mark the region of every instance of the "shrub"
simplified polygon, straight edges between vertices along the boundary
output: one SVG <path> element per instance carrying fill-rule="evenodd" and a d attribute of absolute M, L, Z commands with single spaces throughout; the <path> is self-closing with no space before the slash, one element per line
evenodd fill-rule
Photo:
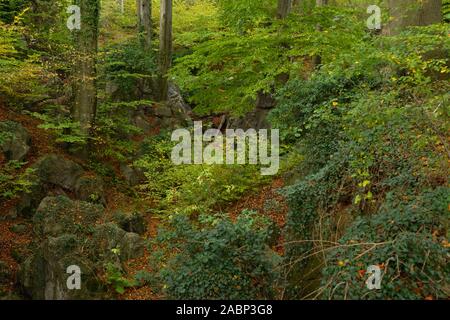
<path fill-rule="evenodd" d="M 31 188 L 34 184 L 34 180 L 30 177 L 33 175 L 34 171 L 32 168 L 22 169 L 26 163 L 22 162 L 14 161 L 10 161 L 0 167 L 0 198 L 6 199 L 10 199 L 14 198 L 18 195 L 23 192 L 30 192 Z"/>
<path fill-rule="evenodd" d="M 160 209 L 169 213 L 177 213 L 194 214 L 211 212 L 222 209 L 226 205 L 237 200 L 245 193 L 257 189 L 260 185 L 269 181 L 267 176 L 261 176 L 259 166 L 243 165 L 183 165 L 177 166 L 172 163 L 171 154 L 173 144 L 167 134 L 148 138 L 141 151 L 145 155 L 134 164 L 144 169 L 147 180 L 141 187 L 147 196 L 159 201 Z"/>
<path fill-rule="evenodd" d="M 423 299 L 427 298 L 444 299 L 448 297 L 448 282 L 450 278 L 450 270 L 448 266 L 449 247 L 448 242 L 448 210 L 447 205 L 450 199 L 450 192 L 448 188 L 443 187 L 432 190 L 427 190 L 418 195 L 410 195 L 410 200 L 399 201 L 399 195 L 391 193 L 377 214 L 369 217 L 359 217 L 340 239 L 336 249 L 330 250 L 327 256 L 327 265 L 323 270 L 323 279 L 322 284 L 327 287 L 324 291 L 323 298 L 343 299 Z M 382 269 L 381 290 L 367 290 L 365 283 L 367 277 L 364 272 L 371 265 L 379 265 Z"/>
<path fill-rule="evenodd" d="M 168 297 L 174 299 L 273 299 L 276 294 L 277 265 L 280 259 L 267 245 L 270 235 L 269 222 L 253 213 L 244 211 L 234 223 L 229 217 L 204 215 L 200 217 L 198 223 L 190 221 L 185 215 L 174 216 L 169 227 L 160 231 L 156 242 L 163 250 L 155 255 L 157 263 L 162 258 L 159 267 L 163 288 Z"/>

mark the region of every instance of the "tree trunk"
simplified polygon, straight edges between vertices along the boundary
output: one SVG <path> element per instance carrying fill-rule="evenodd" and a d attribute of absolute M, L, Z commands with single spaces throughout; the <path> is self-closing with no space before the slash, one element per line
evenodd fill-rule
<path fill-rule="evenodd" d="M 384 33 L 391 35 L 397 34 L 409 26 L 423 26 L 442 22 L 442 0 L 388 0 L 388 4 L 390 12 L 391 19 Z"/>
<path fill-rule="evenodd" d="M 152 4 L 151 0 L 141 0 L 142 2 L 142 20 L 144 35 L 144 44 L 147 51 L 151 51 L 152 31 L 152 19 L 151 15 L 152 9 Z"/>
<path fill-rule="evenodd" d="M 96 57 L 98 49 L 98 29 L 100 5 L 100 0 L 82 0 L 78 2 L 81 10 L 81 30 L 75 30 L 75 43 L 78 55 L 74 72 L 75 79 L 74 84 L 74 104 L 72 112 L 73 120 L 80 122 L 81 131 L 85 134 L 89 134 L 95 120 L 97 101 L 96 74 Z"/>
<path fill-rule="evenodd" d="M 124 14 L 124 0 L 119 0 L 119 2 L 121 14 Z"/>
<path fill-rule="evenodd" d="M 168 72 L 171 65 L 172 53 L 172 0 L 161 0 L 160 31 L 160 37 L 159 60 L 159 101 L 166 101 L 168 93 Z"/>
<path fill-rule="evenodd" d="M 137 27 L 138 33 L 139 35 L 142 31 L 143 24 L 142 7 L 142 0 L 136 0 L 137 22 Z"/>
<path fill-rule="evenodd" d="M 314 68 L 319 68 L 322 64 L 322 57 L 319 55 L 315 55 L 312 60 L 312 65 L 313 63 Z M 316 6 L 318 7 L 322 7 L 327 5 L 328 4 L 328 0 L 316 0 Z M 316 26 L 316 30 L 318 31 L 322 31 L 322 27 L 320 24 Z"/>
<path fill-rule="evenodd" d="M 139 36 L 146 50 L 148 51 L 151 49 L 152 31 L 152 23 L 151 16 L 152 4 L 151 0 L 136 0 L 138 30 Z"/>
<path fill-rule="evenodd" d="M 287 17 L 289 14 L 292 8 L 292 4 L 293 0 L 278 0 L 277 16 L 279 19 L 283 19 Z"/>

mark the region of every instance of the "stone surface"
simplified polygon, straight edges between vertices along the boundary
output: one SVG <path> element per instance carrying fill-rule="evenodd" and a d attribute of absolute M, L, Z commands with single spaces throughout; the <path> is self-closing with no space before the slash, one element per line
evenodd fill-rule
<path fill-rule="evenodd" d="M 16 122 L 10 121 L 0 122 L 0 149 L 4 155 L 7 160 L 15 160 L 19 161 L 24 159 L 28 152 L 30 148 L 31 140 L 29 135 L 26 129 L 20 124 Z"/>
<path fill-rule="evenodd" d="M 142 256 L 144 252 L 144 243 L 138 234 L 127 232 L 120 228 L 115 223 L 108 223 L 97 226 L 93 234 L 93 240 L 96 244 L 96 248 L 99 254 L 101 254 L 113 261 L 115 255 L 119 256 L 120 261 L 124 261 Z M 113 250 L 117 250 L 118 253 L 114 253 Z"/>
<path fill-rule="evenodd" d="M 70 160 L 64 158 L 58 155 L 47 155 L 42 158 L 35 163 L 32 167 L 36 170 L 36 173 L 42 183 L 50 183 L 72 191 L 74 190 L 76 181 L 83 175 L 84 171 L 81 166 L 74 162 Z"/>
<path fill-rule="evenodd" d="M 83 176 L 78 179 L 75 185 L 75 194 L 78 200 L 84 201 L 106 205 L 106 201 L 104 197 L 104 188 L 102 179 L 98 177 L 92 176 Z"/>
<path fill-rule="evenodd" d="M 66 159 L 60 156 L 51 154 L 42 157 L 35 162 L 31 167 L 34 171 L 27 179 L 33 184 L 30 188 L 29 192 L 23 193 L 19 196 L 19 200 L 16 206 L 17 215 L 18 214 L 25 217 L 32 217 L 42 200 L 48 195 L 50 190 L 54 190 L 57 194 L 64 194 L 64 190 L 71 191 L 75 191 L 76 184 L 79 178 L 83 175 L 84 171 L 81 166 L 74 162 Z"/>
<path fill-rule="evenodd" d="M 175 114 L 178 113 L 188 114 L 192 111 L 189 105 L 187 104 L 182 96 L 180 89 L 173 83 L 169 83 L 168 92 L 168 100 L 167 105 Z"/>
<path fill-rule="evenodd" d="M 142 214 L 141 214 L 137 212 L 129 214 L 121 212 L 116 212 L 114 215 L 114 219 L 120 227 L 124 230 L 128 232 L 133 232 L 139 234 L 143 234 L 146 232 L 147 228 L 146 222 Z"/>
<path fill-rule="evenodd" d="M 154 114 L 159 117 L 168 118 L 172 117 L 172 110 L 170 107 L 163 105 L 158 105 L 160 106 L 155 106 L 154 110 Z"/>
<path fill-rule="evenodd" d="M 27 230 L 27 229 L 26 225 L 22 224 L 18 224 L 11 226 L 10 230 L 12 230 L 10 231 L 18 234 L 22 234 L 26 232 Z"/>
<path fill-rule="evenodd" d="M 82 201 L 75 201 L 63 196 L 56 197 L 46 197 L 41 203 L 33 218 L 34 239 L 31 245 L 30 253 L 20 265 L 18 276 L 18 281 L 23 293 L 30 298 L 50 300 L 59 299 L 104 299 L 109 297 L 108 288 L 99 275 L 105 271 L 105 266 L 112 263 L 121 267 L 121 262 L 142 256 L 144 249 L 144 243 L 138 234 L 126 232 L 113 223 L 100 224 L 103 218 L 104 210 L 102 206 Z M 81 290 L 68 290 L 67 281 L 70 275 L 66 270 L 71 266 L 78 266 L 81 271 Z"/>
<path fill-rule="evenodd" d="M 129 165 L 123 164 L 120 167 L 122 175 L 128 183 L 129 185 L 134 186 L 144 182 L 146 178 L 142 169 Z"/>
<path fill-rule="evenodd" d="M 42 237 L 47 236 L 58 236 L 65 233 L 77 233 L 77 231 L 83 231 L 82 228 L 93 225 L 103 214 L 103 207 L 86 202 L 80 201 L 73 201 L 66 197 L 62 196 L 56 197 L 46 197 L 40 204 L 32 220 L 34 225 L 34 231 L 37 235 Z"/>

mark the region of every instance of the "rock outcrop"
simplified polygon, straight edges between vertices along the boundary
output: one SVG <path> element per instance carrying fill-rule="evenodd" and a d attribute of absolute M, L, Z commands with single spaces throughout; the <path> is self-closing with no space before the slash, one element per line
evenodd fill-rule
<path fill-rule="evenodd" d="M 58 194 L 72 193 L 80 200 L 96 203 L 105 204 L 103 187 L 103 183 L 99 177 L 86 176 L 83 168 L 78 164 L 73 161 L 58 155 L 51 154 L 42 157 L 32 165 L 33 173 L 27 178 L 33 184 L 30 188 L 29 192 L 22 194 L 16 208 L 17 214 L 27 217 L 32 217 L 42 200 L 51 192 Z"/>
<path fill-rule="evenodd" d="M 64 196 L 57 197 L 47 197 L 42 201 L 33 218 L 34 239 L 31 245 L 32 252 L 20 266 L 18 280 L 23 293 L 33 299 L 59 300 L 72 299 L 94 299 L 107 298 L 109 294 L 105 283 L 100 276 L 108 264 L 113 264 L 120 268 L 123 261 L 141 256 L 144 250 L 144 243 L 138 234 L 127 232 L 113 223 L 102 223 L 104 212 L 103 206 L 82 201 L 74 201 Z M 70 268 L 75 267 L 80 269 L 80 289 L 74 289 L 68 286 L 69 277 L 73 275 Z"/>
<path fill-rule="evenodd" d="M 20 124 L 16 122 L 10 121 L 0 122 L 0 149 L 4 155 L 7 160 L 15 160 L 20 161 L 24 159 L 30 149 L 31 140 L 27 130 Z"/>

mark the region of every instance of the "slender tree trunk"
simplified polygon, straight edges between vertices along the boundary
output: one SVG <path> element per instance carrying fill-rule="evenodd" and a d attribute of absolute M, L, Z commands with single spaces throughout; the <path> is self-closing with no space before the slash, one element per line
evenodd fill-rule
<path fill-rule="evenodd" d="M 316 0 L 316 6 L 319 7 L 320 7 L 328 5 L 328 0 Z"/>
<path fill-rule="evenodd" d="M 278 0 L 277 16 L 279 19 L 283 19 L 287 17 L 289 14 L 292 8 L 293 2 L 293 0 Z"/>
<path fill-rule="evenodd" d="M 124 1 L 126 0 L 119 0 L 120 9 L 122 14 L 124 14 Z"/>
<path fill-rule="evenodd" d="M 319 68 L 322 64 L 322 57 L 319 55 L 315 55 L 312 60 L 312 65 L 313 63 L 314 68 Z M 316 6 L 318 7 L 322 7 L 327 5 L 328 4 L 328 0 L 316 0 Z M 316 26 L 316 30 L 318 31 L 322 31 L 322 27 L 320 24 Z"/>
<path fill-rule="evenodd" d="M 400 32 L 409 26 L 423 26 L 442 22 L 442 0 L 388 0 L 388 3 L 391 19 L 385 31 L 386 34 L 394 35 Z"/>
<path fill-rule="evenodd" d="M 85 134 L 89 134 L 95 120 L 97 101 L 96 74 L 96 57 L 98 49 L 98 29 L 100 5 L 100 0 L 78 0 L 81 11 L 81 29 L 75 31 L 75 43 L 78 54 L 74 72 L 75 79 L 74 84 L 74 104 L 72 112 L 73 120 L 80 122 L 81 131 Z"/>
<path fill-rule="evenodd" d="M 152 9 L 152 1 L 150 0 L 141 0 L 142 6 L 141 10 L 142 16 L 142 22 L 144 34 L 144 45 L 147 51 L 151 51 L 152 33 L 152 19 L 151 15 Z"/>
<path fill-rule="evenodd" d="M 136 0 L 136 10 L 137 16 L 136 14 L 137 20 L 137 27 L 138 33 L 139 35 L 142 31 L 143 24 L 142 7 L 142 0 Z"/>
<path fill-rule="evenodd" d="M 172 53 L 172 0 L 161 0 L 160 33 L 159 63 L 159 101 L 166 101 L 168 93 L 168 72 L 171 65 Z"/>

